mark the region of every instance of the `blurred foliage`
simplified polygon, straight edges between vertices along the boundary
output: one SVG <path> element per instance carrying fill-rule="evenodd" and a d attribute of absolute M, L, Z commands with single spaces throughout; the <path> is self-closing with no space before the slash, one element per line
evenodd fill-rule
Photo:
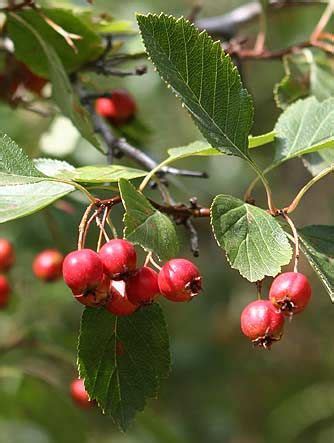
<path fill-rule="evenodd" d="M 86 412 L 77 409 L 69 400 L 68 387 L 71 379 L 77 376 L 75 366 L 76 340 L 82 308 L 76 304 L 62 283 L 46 285 L 36 281 L 31 272 L 31 263 L 35 254 L 45 247 L 59 247 L 64 253 L 76 247 L 77 227 L 83 208 L 82 202 L 70 199 L 71 211 L 66 213 L 63 206 L 57 205 L 33 216 L 1 226 L 1 236 L 13 240 L 17 253 L 17 263 L 9 275 L 15 291 L 10 308 L 0 314 L 0 390 L 1 400 L 0 443 L 60 443 L 64 442 L 113 443 L 290 443 L 329 443 L 334 439 L 334 407 L 332 337 L 334 312 L 327 295 L 308 266 L 301 262 L 301 269 L 312 279 L 314 298 L 309 310 L 296 322 L 287 325 L 288 332 L 282 341 L 269 352 L 254 350 L 239 332 L 239 317 L 242 307 L 255 296 L 256 288 L 244 280 L 227 265 L 224 255 L 217 246 L 204 221 L 196 222 L 200 236 L 201 253 L 198 262 L 204 276 L 205 294 L 193 303 L 180 306 L 162 302 L 167 313 L 172 344 L 173 368 L 171 376 L 163 385 L 163 392 L 158 401 L 153 401 L 127 434 L 119 433 L 110 419 L 94 409 Z M 159 160 L 165 157 L 167 148 L 184 145 L 200 137 L 192 121 L 150 66 L 149 73 L 142 78 L 135 77 L 121 80 L 93 75 L 86 81 L 101 91 L 120 86 L 127 87 L 139 102 L 139 119 L 151 130 L 145 135 L 144 148 Z M 176 200 L 185 201 L 195 194 L 202 204 L 208 204 L 217 193 L 229 193 L 240 197 L 253 176 L 251 170 L 237 158 L 225 157 L 219 161 L 214 157 L 181 161 L 180 165 L 208 170 L 211 182 L 192 179 L 172 179 L 171 188 Z M 283 67 L 279 61 L 249 61 L 242 63 L 241 70 L 245 83 L 254 96 L 256 109 L 254 133 L 262 133 L 272 128 L 279 113 L 273 98 L 273 87 L 284 75 Z M 321 13 L 321 6 L 312 8 L 290 7 L 288 12 L 277 10 L 272 17 L 269 40 L 271 47 L 277 48 L 303 40 L 309 35 Z M 13 110 L 2 104 L 0 108 L 1 127 L 21 146 L 34 157 L 40 155 L 41 141 L 51 121 L 24 110 Z M 168 12 L 176 15 L 187 14 L 193 3 L 189 0 L 170 0 L 167 4 L 161 0 L 122 1 L 96 0 L 94 6 L 98 12 L 107 11 L 119 19 L 134 20 L 133 12 Z M 330 176 L 312 190 L 296 213 L 296 219 L 300 226 L 315 223 L 332 224 L 334 204 L 329 198 Z M 286 204 L 310 175 L 297 158 L 270 175 L 279 206 Z M 73 144 L 73 137 L 64 132 L 59 148 L 65 152 L 64 159 L 77 166 L 102 163 L 106 160 L 85 142 L 78 139 Z M 202 16 L 219 14 L 233 8 L 238 2 L 206 0 L 203 5 Z M 40 3 L 50 6 L 89 7 L 86 1 L 46 0 Z M 260 163 L 266 164 L 273 154 L 269 146 L 255 154 Z M 190 256 L 186 234 L 180 229 L 184 256 Z M 256 22 L 239 31 L 245 35 L 255 32 Z M 261 194 L 256 196 L 260 204 L 264 200 Z M 58 144 L 51 153 L 57 157 Z M 137 44 L 129 37 L 129 46 Z M 117 208 L 115 221 L 121 216 Z"/>

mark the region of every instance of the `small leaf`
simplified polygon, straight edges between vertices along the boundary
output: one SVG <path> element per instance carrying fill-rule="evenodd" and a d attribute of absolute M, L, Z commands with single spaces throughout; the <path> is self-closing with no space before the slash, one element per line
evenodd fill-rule
<path fill-rule="evenodd" d="M 144 176 L 148 173 L 145 171 L 120 165 L 111 165 L 109 166 L 86 166 L 75 169 L 71 172 L 65 174 L 65 176 L 76 182 L 81 183 L 93 183 L 118 182 L 122 178 L 129 180 Z"/>
<path fill-rule="evenodd" d="M 125 317 L 115 317 L 103 308 L 86 308 L 82 318 L 78 350 L 78 362 L 80 377 L 85 379 L 85 386 L 91 398 L 96 400 L 106 415 L 111 415 L 116 423 L 125 431 L 136 413 L 144 409 L 146 400 L 157 396 L 162 380 L 169 376 L 170 368 L 169 339 L 165 322 L 161 308 L 156 303 L 139 310 L 131 316 Z"/>
<path fill-rule="evenodd" d="M 161 260 L 166 260 L 176 256 L 178 252 L 178 241 L 174 225 L 168 217 L 155 209 L 142 193 L 136 190 L 131 183 L 124 179 L 120 179 L 119 183 L 119 187 L 124 207 L 126 211 L 124 218 L 124 226 L 125 224 L 124 234 L 127 239 L 141 246 L 146 250 L 153 251 Z"/>
<path fill-rule="evenodd" d="M 292 251 L 286 235 L 277 221 L 265 211 L 257 207 L 248 204 L 236 198 L 226 195 L 218 195 L 213 202 L 211 210 L 211 221 L 214 234 L 218 244 L 222 248 L 226 251 L 227 258 L 232 268 L 238 269 L 241 275 L 252 282 L 261 280 L 266 276 L 276 276 L 280 271 L 282 266 L 290 262 L 292 255 Z"/>
<path fill-rule="evenodd" d="M 330 98 L 322 102 L 318 102 L 313 96 L 304 100 L 299 100 L 282 113 L 277 122 L 275 128 L 277 140 L 274 165 L 278 165 L 292 158 L 301 156 L 309 153 L 318 151 L 322 149 L 334 147 L 334 98 Z"/>
<path fill-rule="evenodd" d="M 301 242 L 301 247 L 303 252 L 329 294 L 334 303 L 334 226 L 320 225 L 311 225 L 300 229 L 298 231 Z"/>
<path fill-rule="evenodd" d="M 239 74 L 228 55 L 223 52 L 220 41 L 214 42 L 206 32 L 200 32 L 189 22 L 183 18 L 178 19 L 162 14 L 158 15 L 137 15 L 140 30 L 148 54 L 161 76 L 180 98 L 204 136 L 212 146 L 227 154 L 236 155 L 249 161 L 248 144 L 248 137 L 253 121 L 253 107 L 252 100 L 246 89 L 242 85 Z"/>

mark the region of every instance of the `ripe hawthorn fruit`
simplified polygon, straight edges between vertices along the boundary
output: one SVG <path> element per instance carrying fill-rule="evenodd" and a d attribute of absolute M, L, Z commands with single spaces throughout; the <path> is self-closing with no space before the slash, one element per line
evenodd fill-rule
<path fill-rule="evenodd" d="M 126 240 L 122 239 L 112 239 L 102 246 L 99 252 L 99 255 L 103 264 L 104 271 L 112 280 L 121 280 L 125 278 L 136 269 L 137 255 L 133 244 Z"/>
<path fill-rule="evenodd" d="M 104 274 L 101 281 L 95 289 L 89 290 L 82 294 L 78 295 L 73 294 L 75 299 L 82 304 L 86 306 L 92 307 L 96 307 L 103 306 L 107 303 L 108 299 L 109 299 L 110 279 Z"/>
<path fill-rule="evenodd" d="M 135 115 L 137 108 L 134 98 L 130 95 L 128 91 L 120 89 L 116 89 L 111 92 L 111 97 L 101 97 L 96 100 L 95 108 L 97 113 L 102 116 L 114 123 L 120 125 L 125 123 L 129 120 Z"/>
<path fill-rule="evenodd" d="M 15 261 L 15 254 L 14 249 L 12 245 L 8 240 L 4 238 L 0 238 L 0 272 L 7 271 L 11 268 Z"/>
<path fill-rule="evenodd" d="M 126 293 L 126 285 L 124 281 L 112 281 L 110 285 L 110 296 L 109 300 L 105 306 L 108 311 L 117 316 L 127 316 L 133 314 L 137 310 L 139 306 L 132 303 L 129 300 Z"/>
<path fill-rule="evenodd" d="M 256 300 L 247 305 L 244 309 L 241 315 L 241 329 L 244 335 L 252 341 L 254 345 L 266 348 L 270 348 L 271 344 L 275 341 L 277 341 L 281 339 L 284 323 L 284 315 L 268 300 Z"/>
<path fill-rule="evenodd" d="M 69 253 L 65 258 L 63 264 L 63 277 L 65 282 L 71 289 L 74 295 L 80 295 L 96 289 L 98 285 L 102 282 L 103 276 L 103 264 L 98 254 L 90 249 L 82 249 Z"/>
<path fill-rule="evenodd" d="M 79 379 L 75 379 L 71 382 L 70 389 L 71 396 L 75 403 L 79 406 L 85 409 L 90 408 L 93 404 L 94 403 L 90 401 L 89 396 L 85 388 L 83 380 Z"/>
<path fill-rule="evenodd" d="M 48 282 L 56 280 L 61 277 L 62 273 L 62 267 L 64 259 L 63 255 L 58 251 L 54 249 L 46 249 L 37 255 L 34 260 L 32 265 L 34 274 L 40 279 Z"/>
<path fill-rule="evenodd" d="M 158 278 L 158 273 L 151 268 L 144 266 L 133 273 L 126 281 L 126 293 L 128 298 L 131 303 L 136 304 L 147 304 L 152 303 L 155 298 L 159 293 Z"/>
<path fill-rule="evenodd" d="M 185 259 L 180 258 L 176 259 L 173 259 L 169 261 L 163 266 L 158 275 L 158 282 L 160 293 L 171 301 L 180 302 L 188 301 L 199 294 L 202 288 L 202 279 L 199 270 L 193 263 Z"/>
<path fill-rule="evenodd" d="M 11 288 L 7 279 L 4 275 L 0 275 L 0 309 L 5 308 L 8 303 L 10 295 L 11 289 Z"/>

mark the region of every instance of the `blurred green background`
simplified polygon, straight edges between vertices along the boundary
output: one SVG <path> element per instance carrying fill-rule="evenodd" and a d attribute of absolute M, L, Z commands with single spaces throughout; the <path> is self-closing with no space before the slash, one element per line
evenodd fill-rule
<path fill-rule="evenodd" d="M 329 298 L 308 266 L 302 259 L 301 268 L 311 279 L 314 291 L 313 301 L 307 311 L 287 325 L 284 337 L 270 352 L 254 349 L 241 334 L 239 327 L 240 312 L 256 295 L 256 288 L 228 266 L 223 253 L 215 243 L 206 219 L 195 222 L 200 235 L 201 254 L 197 261 L 204 276 L 204 294 L 190 304 L 175 305 L 162 301 L 170 328 L 173 368 L 171 377 L 165 382 L 159 399 L 150 403 L 127 434 L 118 432 L 111 420 L 96 410 L 86 412 L 76 409 L 69 397 L 69 383 L 76 375 L 75 360 L 77 334 L 82 310 L 62 283 L 46 285 L 36 281 L 31 272 L 31 263 L 35 254 L 46 247 L 57 247 L 65 252 L 75 248 L 78 224 L 83 208 L 81 202 L 72 202 L 76 212 L 68 214 L 55 207 L 24 219 L 1 226 L 1 235 L 13 241 L 17 252 L 17 263 L 10 275 L 15 291 L 10 308 L 0 314 L 0 443 L 222 443 L 273 443 L 302 442 L 328 443 L 334 441 L 334 362 L 333 345 L 334 311 Z M 142 144 L 157 160 L 163 159 L 167 148 L 184 145 L 200 137 L 190 118 L 150 66 L 148 74 L 141 78 L 133 77 L 122 81 L 100 77 L 91 78 L 92 84 L 102 91 L 121 85 L 129 89 L 138 101 L 140 119 L 150 130 Z M 50 130 L 51 121 L 22 110 L 12 110 L 1 104 L 0 109 L 1 129 L 5 131 L 32 155 L 57 155 L 76 165 L 95 164 L 106 160 L 84 142 L 69 143 L 71 132 L 54 133 L 45 141 L 45 132 Z M 215 194 L 224 193 L 241 197 L 253 176 L 251 170 L 240 159 L 225 157 L 221 159 L 195 160 L 180 162 L 180 166 L 206 170 L 210 175 L 210 180 L 173 179 L 170 190 L 177 201 L 185 201 L 196 195 L 202 205 L 209 205 Z M 256 112 L 253 134 L 271 130 L 279 114 L 273 99 L 273 85 L 284 76 L 282 65 L 277 61 L 254 61 L 242 63 L 243 80 L 254 96 Z M 320 16 L 321 6 L 292 8 L 285 12 L 279 10 L 270 17 L 269 43 L 273 49 L 307 38 Z M 165 12 L 177 15 L 188 14 L 193 2 L 184 0 L 95 0 L 95 11 L 106 11 L 118 18 L 134 20 L 134 12 Z M 333 206 L 330 195 L 333 178 L 329 177 L 312 189 L 294 215 L 299 226 L 316 223 L 333 224 Z M 300 160 L 292 160 L 270 176 L 277 204 L 284 207 L 310 176 Z M 237 6 L 238 2 L 203 0 L 202 17 L 221 14 Z M 46 6 L 89 7 L 85 1 L 43 1 Z M 272 155 L 271 146 L 267 146 L 254 153 L 261 166 L 268 163 Z M 183 255 L 190 257 L 186 234 L 181 229 L 179 233 L 183 241 Z M 240 30 L 241 34 L 254 35 L 256 22 Z M 265 203 L 262 189 L 255 191 L 257 203 Z M 21 346 L 10 347 L 19 341 Z M 121 220 L 116 210 L 115 219 Z"/>

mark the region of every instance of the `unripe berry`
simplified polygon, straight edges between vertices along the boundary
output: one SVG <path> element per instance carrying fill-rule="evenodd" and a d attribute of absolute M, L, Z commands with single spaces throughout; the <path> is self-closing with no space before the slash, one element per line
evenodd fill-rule
<path fill-rule="evenodd" d="M 62 254 L 58 251 L 53 249 L 46 249 L 40 253 L 36 256 L 33 262 L 33 271 L 36 276 L 40 279 L 46 281 L 52 281 L 56 280 L 61 277 L 62 273 L 62 266 L 64 258 Z"/>
<path fill-rule="evenodd" d="M 198 269 L 191 261 L 184 259 L 172 259 L 163 266 L 158 277 L 158 283 L 161 294 L 171 301 L 182 302 L 191 300 L 193 297 L 198 295 L 202 288 L 202 280 Z"/>
<path fill-rule="evenodd" d="M 284 315 L 276 309 L 269 300 L 256 300 L 246 306 L 241 315 L 241 329 L 244 335 L 248 337 L 254 344 L 268 349 L 274 341 L 280 340 L 282 334 L 284 323 Z"/>
<path fill-rule="evenodd" d="M 79 379 L 74 379 L 76 380 L 73 380 L 70 386 L 70 390 L 71 396 L 75 403 L 79 406 L 83 408 L 89 408 L 94 404 L 90 400 L 87 392 L 85 388 L 83 380 Z"/>
<path fill-rule="evenodd" d="M 14 264 L 15 258 L 15 254 L 14 249 L 12 245 L 8 240 L 4 238 L 0 238 L 0 271 L 5 271 L 9 270 L 12 265 Z"/>
<path fill-rule="evenodd" d="M 93 307 L 98 307 L 103 306 L 108 302 L 109 298 L 110 279 L 104 274 L 102 280 L 95 289 L 91 289 L 91 290 L 79 295 L 74 295 L 75 299 L 82 304 L 86 306 Z"/>
<path fill-rule="evenodd" d="M 148 267 L 143 267 L 139 269 L 126 280 L 126 293 L 128 298 L 131 303 L 136 304 L 148 304 L 153 302 L 154 298 L 159 294 L 158 277 L 158 273 L 152 269 Z"/>
<path fill-rule="evenodd" d="M 121 280 L 127 277 L 131 272 L 135 271 L 137 258 L 135 249 L 133 244 L 123 239 L 113 239 L 103 245 L 99 252 L 99 255 L 103 264 L 104 272 L 112 279 L 117 280 Z"/>
<path fill-rule="evenodd" d="M 103 266 L 99 255 L 91 249 L 82 249 L 69 253 L 65 258 L 63 264 L 63 277 L 65 282 L 72 290 L 73 294 L 80 295 L 95 289 L 101 282 L 103 277 Z"/>
<path fill-rule="evenodd" d="M 108 119 L 117 124 L 121 124 L 126 122 L 133 117 L 137 109 L 136 104 L 134 98 L 130 95 L 128 91 L 119 89 L 117 90 L 113 90 L 110 98 L 104 97 L 98 98 L 96 101 L 96 112 L 100 115 Z"/>
<path fill-rule="evenodd" d="M 10 286 L 6 277 L 2 275 L 0 275 L 0 309 L 5 307 L 7 304 L 8 303 L 11 290 Z"/>
<path fill-rule="evenodd" d="M 106 309 L 113 314 L 117 316 L 127 316 L 133 314 L 137 310 L 139 306 L 134 304 L 129 301 L 126 292 L 126 287 L 124 281 L 112 281 L 110 287 L 110 299 L 106 305 Z"/>
<path fill-rule="evenodd" d="M 296 272 L 285 272 L 276 277 L 271 286 L 269 294 L 269 298 L 272 303 L 286 315 L 290 315 L 298 313 L 304 310 L 309 302 L 311 297 L 312 291 L 309 281 L 303 274 Z"/>

